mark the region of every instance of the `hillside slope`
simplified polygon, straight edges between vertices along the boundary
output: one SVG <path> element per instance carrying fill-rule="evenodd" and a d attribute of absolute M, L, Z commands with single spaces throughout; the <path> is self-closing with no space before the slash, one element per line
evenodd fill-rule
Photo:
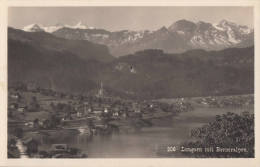
<path fill-rule="evenodd" d="M 29 33 L 9 28 L 8 35 L 8 81 L 10 85 L 17 82 L 25 82 L 23 83 L 35 82 L 38 86 L 50 88 L 61 91 L 77 92 L 85 93 L 83 92 L 91 90 L 97 85 L 92 81 L 95 76 L 95 69 L 101 64 L 105 62 L 112 61 L 113 57 L 108 52 L 107 48 L 104 46 L 92 43 L 87 41 L 67 40 L 55 37 L 53 35 L 42 32 Z"/>
<path fill-rule="evenodd" d="M 136 51 L 148 49 L 161 49 L 168 53 L 179 53 L 194 49 L 215 50 L 220 50 L 233 47 L 243 48 L 253 46 L 254 44 L 254 30 L 246 26 L 241 25 L 225 20 L 220 21 L 219 23 L 213 24 L 201 21 L 196 23 L 194 22 L 182 19 L 175 22 L 168 27 L 163 26 L 157 30 L 152 31 L 148 30 L 136 31 L 127 30 L 115 31 L 113 32 L 102 29 L 76 28 L 62 27 L 51 33 L 56 36 L 68 39 L 75 39 L 86 40 L 102 44 L 107 45 L 113 55 L 117 57 L 135 53 Z"/>
<path fill-rule="evenodd" d="M 254 93 L 254 47 L 242 48 L 231 48 L 219 51 L 192 50 L 179 54 L 171 54 L 165 53 L 161 50 L 152 49 L 141 51 L 125 56 L 118 58 L 114 58 L 105 50 L 96 48 L 106 48 L 106 47 L 86 41 L 70 40 L 59 38 L 44 32 L 35 32 L 31 33 L 18 30 L 9 29 L 8 36 L 8 78 L 9 84 L 20 82 L 35 82 L 42 87 L 47 87 L 56 90 L 74 93 L 84 93 L 94 92 L 102 80 L 105 90 L 108 94 L 141 99 L 193 96 L 223 95 L 234 94 Z"/>
<path fill-rule="evenodd" d="M 136 97 L 147 98 L 175 97 L 192 96 L 224 95 L 231 94 L 235 94 L 252 93 L 254 90 L 254 47 L 248 48 L 233 48 L 220 51 L 213 51 L 209 52 L 202 50 L 193 50 L 180 54 L 167 54 L 160 50 L 147 50 L 143 51 L 117 59 L 110 64 L 109 69 L 105 69 L 100 80 L 104 80 L 106 84 L 117 89 Z"/>

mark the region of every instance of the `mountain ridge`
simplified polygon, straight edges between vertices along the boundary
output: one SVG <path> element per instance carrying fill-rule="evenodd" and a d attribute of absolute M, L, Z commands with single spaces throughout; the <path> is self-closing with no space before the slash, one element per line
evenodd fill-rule
<path fill-rule="evenodd" d="M 31 32 L 27 32 L 17 29 L 12 28 L 8 28 L 8 40 L 11 39 L 18 41 L 29 43 L 32 45 L 39 47 L 40 44 L 42 48 L 51 49 L 57 51 L 65 51 L 70 52 L 75 54 L 81 58 L 87 60 L 93 59 L 94 60 L 98 60 L 102 62 L 104 62 L 111 61 L 114 57 L 110 55 L 108 48 L 104 45 L 93 43 L 89 41 L 85 40 L 84 41 L 78 40 L 70 40 L 58 37 L 55 36 L 49 33 L 47 33 L 43 31 Z"/>
<path fill-rule="evenodd" d="M 153 49 L 161 49 L 169 53 L 180 53 L 192 49 L 217 50 L 221 50 L 230 47 L 249 47 L 254 45 L 254 30 L 246 26 L 240 25 L 226 20 L 222 20 L 218 23 L 213 24 L 202 21 L 194 22 L 183 19 L 175 22 L 168 27 L 164 26 L 157 30 L 152 31 L 148 30 L 136 31 L 127 30 L 115 31 L 110 31 L 102 29 L 90 28 L 72 28 L 68 26 L 62 27 L 52 32 L 55 36 L 68 39 L 81 40 L 87 40 L 95 43 L 107 45 L 112 55 L 116 57 L 132 54 L 138 50 Z"/>
<path fill-rule="evenodd" d="M 45 87 L 60 91 L 72 93 L 86 94 L 94 92 L 102 80 L 105 90 L 116 96 L 139 99 L 150 99 L 199 96 L 220 95 L 241 94 L 254 92 L 254 47 L 238 48 L 229 48 L 218 51 L 210 51 L 202 49 L 197 49 L 191 50 L 181 53 L 168 53 L 159 49 L 150 49 L 140 50 L 134 53 L 117 58 L 112 57 L 104 45 L 97 44 L 84 40 L 74 40 L 56 37 L 52 34 L 43 32 L 27 32 L 8 28 L 8 85 L 18 82 L 31 82 L 38 83 L 40 87 Z M 161 37 L 168 33 L 167 29 L 163 28 L 155 35 Z M 181 44 L 179 41 L 176 45 Z"/>

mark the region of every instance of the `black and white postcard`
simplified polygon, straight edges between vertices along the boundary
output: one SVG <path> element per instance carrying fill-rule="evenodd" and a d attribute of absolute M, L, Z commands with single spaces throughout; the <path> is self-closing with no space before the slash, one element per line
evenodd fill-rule
<path fill-rule="evenodd" d="M 6 46 L 7 71 L 6 112 L 6 161 L 22 160 L 26 161 L 44 159 L 82 160 L 123 159 L 136 159 L 156 160 L 165 159 L 169 162 L 186 158 L 183 162 L 195 159 L 250 160 L 255 160 L 256 156 L 255 120 L 256 88 L 255 76 L 256 70 L 256 23 L 256 5 L 189 5 L 137 5 L 133 6 L 121 5 L 101 5 L 41 6 L 16 6 L 7 4 Z"/>

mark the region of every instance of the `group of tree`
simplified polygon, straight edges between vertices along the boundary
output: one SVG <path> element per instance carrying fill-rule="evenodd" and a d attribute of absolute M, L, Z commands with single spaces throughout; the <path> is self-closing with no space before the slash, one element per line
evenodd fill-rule
<path fill-rule="evenodd" d="M 29 103 L 28 107 L 28 111 L 31 112 L 35 112 L 39 111 L 40 107 L 40 105 L 36 97 L 34 96 L 33 95 Z"/>
<path fill-rule="evenodd" d="M 217 115 L 214 121 L 202 127 L 191 130 L 191 136 L 197 138 L 197 141 L 187 142 L 184 143 L 183 146 L 191 148 L 201 148 L 212 147 L 216 150 L 216 147 L 227 148 L 244 148 L 247 150 L 244 152 L 233 152 L 235 151 L 227 152 L 218 152 L 215 150 L 212 152 L 205 152 L 189 154 L 190 156 L 201 157 L 254 157 L 254 142 L 255 144 L 254 135 L 254 114 L 250 114 L 249 112 L 243 112 L 241 115 L 229 112 L 227 114 Z M 187 154 L 189 153 L 184 153 Z"/>
<path fill-rule="evenodd" d="M 37 118 L 33 121 L 34 125 L 34 128 L 47 129 L 53 129 L 57 128 L 60 124 L 61 123 L 61 119 L 56 116 L 57 115 L 51 114 L 47 119 L 43 120 L 42 124 L 40 125 L 39 119 Z"/>
<path fill-rule="evenodd" d="M 58 104 L 51 103 L 50 105 L 51 109 L 57 112 L 64 112 L 65 113 L 74 111 L 74 109 L 72 105 L 71 104 L 61 103 L 56 103 Z"/>

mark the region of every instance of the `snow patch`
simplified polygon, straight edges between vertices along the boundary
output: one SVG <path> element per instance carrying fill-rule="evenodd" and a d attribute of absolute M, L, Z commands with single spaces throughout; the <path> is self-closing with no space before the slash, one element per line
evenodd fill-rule
<path fill-rule="evenodd" d="M 105 34 L 93 34 L 90 36 L 96 37 L 100 37 L 104 39 L 109 37 L 109 35 Z"/>
<path fill-rule="evenodd" d="M 22 30 L 29 32 L 43 31 L 42 26 L 35 23 L 33 24 L 32 24 L 25 26 Z"/>
<path fill-rule="evenodd" d="M 64 27 L 62 26 L 51 26 L 47 27 L 43 27 L 44 31 L 47 32 L 51 33 L 60 29 Z"/>
<path fill-rule="evenodd" d="M 225 29 L 221 27 L 219 27 L 217 23 L 214 23 L 213 26 L 215 28 L 218 30 L 223 31 L 225 31 Z"/>
<path fill-rule="evenodd" d="M 65 28 L 78 29 L 96 29 L 93 27 L 88 27 L 85 25 L 83 25 L 81 21 L 79 22 L 75 25 L 65 25 L 49 26 L 44 26 L 40 24 L 31 24 L 27 26 L 25 26 L 22 30 L 29 32 L 33 32 L 43 30 L 43 31 L 51 33 L 56 31 L 62 28 L 67 27 Z"/>
<path fill-rule="evenodd" d="M 87 29 L 88 27 L 84 25 L 83 25 L 81 21 L 80 21 L 75 25 L 74 26 L 68 25 L 63 26 L 65 27 L 75 29 Z"/>
<path fill-rule="evenodd" d="M 247 27 L 240 27 L 239 30 L 240 33 L 243 34 L 248 34 L 252 32 L 253 30 Z"/>
<path fill-rule="evenodd" d="M 235 43 L 236 44 L 240 42 L 240 40 L 237 40 L 235 37 L 233 30 L 229 27 L 228 28 L 227 32 L 228 38 L 228 39 L 231 43 Z"/>

